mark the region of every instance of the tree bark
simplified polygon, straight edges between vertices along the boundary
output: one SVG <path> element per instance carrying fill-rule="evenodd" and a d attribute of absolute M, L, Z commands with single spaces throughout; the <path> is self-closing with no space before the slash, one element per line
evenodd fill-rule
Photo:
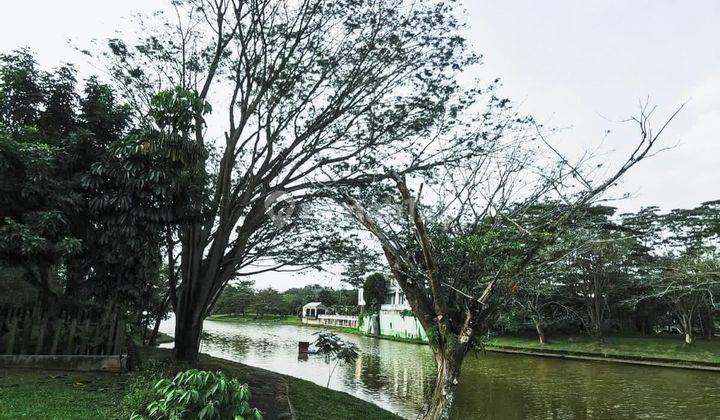
<path fill-rule="evenodd" d="M 200 341 L 203 323 L 203 317 L 193 308 L 187 308 L 187 310 L 180 310 L 176 311 L 176 319 L 174 343 L 174 357 L 176 360 L 186 362 L 192 365 L 196 364 L 198 360 Z"/>
<path fill-rule="evenodd" d="M 702 323 L 702 328 L 705 338 L 709 340 L 713 338 L 714 334 L 714 322 L 712 310 L 704 311 L 701 319 Z"/>
<path fill-rule="evenodd" d="M 217 273 L 217 255 L 209 255 L 205 260 L 203 255 L 205 248 L 202 238 L 202 228 L 198 223 L 189 227 L 181 234 L 182 240 L 181 268 L 182 282 L 178 289 L 177 304 L 175 310 L 176 317 L 174 359 L 193 365 L 197 363 L 201 336 L 205 312 L 209 304 L 210 292 Z"/>
<path fill-rule="evenodd" d="M 428 420 L 442 420 L 449 419 L 451 412 L 458 383 L 458 379 L 463 359 L 463 356 L 446 354 L 441 351 L 435 354 L 437 369 L 437 374 L 434 391 L 430 400 L 427 410 L 422 418 Z"/>
<path fill-rule="evenodd" d="M 156 313 L 154 325 L 153 329 L 150 336 L 148 340 L 148 345 L 152 346 L 156 345 L 159 328 L 162 320 L 166 313 L 166 308 L 170 298 L 168 293 L 160 307 Z"/>
<path fill-rule="evenodd" d="M 543 345 L 546 343 L 545 333 L 543 328 L 540 322 L 538 321 L 534 321 L 536 329 L 536 330 L 538 334 L 539 343 Z"/>
<path fill-rule="evenodd" d="M 148 340 L 148 345 L 151 346 L 155 346 L 157 343 L 157 338 L 159 331 L 159 329 L 162 319 L 163 318 L 160 317 L 156 318 L 154 324 L 153 329 Z"/>
<path fill-rule="evenodd" d="M 686 312 L 681 315 L 681 322 L 685 336 L 685 344 L 689 345 L 693 344 L 694 340 L 692 329 L 692 312 Z"/>

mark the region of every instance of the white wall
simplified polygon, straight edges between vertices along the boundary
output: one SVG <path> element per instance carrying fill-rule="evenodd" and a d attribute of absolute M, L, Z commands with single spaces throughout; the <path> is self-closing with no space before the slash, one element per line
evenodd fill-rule
<path fill-rule="evenodd" d="M 423 328 L 417 319 L 411 315 L 401 315 L 401 312 L 395 311 L 386 311 L 380 310 L 380 329 L 381 335 L 387 336 L 391 336 L 410 339 L 419 339 L 427 342 L 427 336 Z"/>

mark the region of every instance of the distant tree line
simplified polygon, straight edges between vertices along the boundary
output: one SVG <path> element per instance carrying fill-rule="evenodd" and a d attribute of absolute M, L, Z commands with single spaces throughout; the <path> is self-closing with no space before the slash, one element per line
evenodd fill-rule
<path fill-rule="evenodd" d="M 219 297 L 213 309 L 213 314 L 242 315 L 252 315 L 260 317 L 267 315 L 292 316 L 299 316 L 304 305 L 311 302 L 320 302 L 329 308 L 333 309 L 335 313 L 353 315 L 358 313 L 357 289 L 336 289 L 315 284 L 299 288 L 293 288 L 280 292 L 272 288 L 255 289 L 253 281 L 240 281 L 228 284 Z"/>
<path fill-rule="evenodd" d="M 720 202 L 712 201 L 691 209 L 679 209 L 664 213 L 653 207 L 643 209 L 636 213 L 616 214 L 616 209 L 604 206 L 589 207 L 573 223 L 573 229 L 565 231 L 552 245 L 543 250 L 543 263 L 507 281 L 497 296 L 498 314 L 491 327 L 499 332 L 515 332 L 530 329 L 536 332 L 541 343 L 546 341 L 548 333 L 584 333 L 597 337 L 609 334 L 650 334 L 666 332 L 682 333 L 687 343 L 692 343 L 697 334 L 713 338 L 720 308 L 717 297 L 720 292 L 720 259 L 718 252 L 720 233 Z M 530 235 L 505 239 L 508 250 L 515 249 L 522 255 L 530 237 L 550 234 L 539 230 Z M 534 229 L 530 215 L 524 220 L 516 220 L 529 230 Z M 537 211 L 548 211 L 542 207 L 561 205 L 552 203 L 537 207 Z"/>

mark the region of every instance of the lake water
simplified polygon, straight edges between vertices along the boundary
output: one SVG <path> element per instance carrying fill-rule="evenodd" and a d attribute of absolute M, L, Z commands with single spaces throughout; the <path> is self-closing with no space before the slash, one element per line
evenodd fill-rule
<path fill-rule="evenodd" d="M 468 356 L 463 367 L 454 413 L 455 419 L 637 419 L 720 419 L 720 373 L 596 362 L 575 361 L 486 352 Z M 430 349 L 426 346 L 345 334 L 338 334 L 358 345 L 363 352 L 355 364 L 338 367 L 330 382 L 330 388 L 347 392 L 407 418 L 415 418 L 422 409 L 424 397 L 431 389 L 434 372 Z M 298 341 L 312 341 L 315 328 L 261 323 L 233 323 L 205 321 L 205 331 L 211 335 L 202 345 L 201 352 L 308 380 L 325 387 L 328 377 L 329 369 L 320 356 L 298 357 Z M 162 331 L 173 335 L 174 322 L 170 320 L 162 325 Z"/>

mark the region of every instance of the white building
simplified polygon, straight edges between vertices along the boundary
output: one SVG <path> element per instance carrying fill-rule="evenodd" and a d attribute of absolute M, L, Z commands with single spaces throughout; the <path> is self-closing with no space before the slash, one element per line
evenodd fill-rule
<path fill-rule="evenodd" d="M 409 339 L 427 341 L 427 336 L 419 321 L 415 317 L 407 300 L 403 291 L 402 291 L 393 278 L 386 294 L 384 302 L 381 306 L 378 314 L 366 315 L 363 321 L 362 329 L 365 333 Z M 365 307 L 364 293 L 361 287 L 358 291 L 358 304 Z"/>
<path fill-rule="evenodd" d="M 303 322 L 307 319 L 317 319 L 319 315 L 322 315 L 326 313 L 327 309 L 321 302 L 311 302 L 303 306 L 302 310 L 303 316 Z"/>
<path fill-rule="evenodd" d="M 358 324 L 358 317 L 356 316 L 328 314 L 329 309 L 320 302 L 311 302 L 303 306 L 302 313 L 302 320 L 303 324 L 316 325 L 357 328 Z"/>

